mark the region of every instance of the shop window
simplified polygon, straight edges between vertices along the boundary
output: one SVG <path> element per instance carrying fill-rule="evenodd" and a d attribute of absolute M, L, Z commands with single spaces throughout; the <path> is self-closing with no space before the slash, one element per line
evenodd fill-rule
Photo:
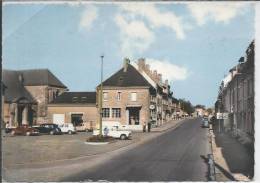
<path fill-rule="evenodd" d="M 110 109 L 108 108 L 102 108 L 102 118 L 109 118 L 110 116 Z"/>

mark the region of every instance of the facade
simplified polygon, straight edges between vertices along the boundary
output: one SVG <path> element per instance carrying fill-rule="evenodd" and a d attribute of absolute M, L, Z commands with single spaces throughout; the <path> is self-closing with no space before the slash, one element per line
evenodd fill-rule
<path fill-rule="evenodd" d="M 152 72 L 149 68 L 149 65 L 145 64 L 145 60 L 140 58 L 137 64 L 133 63 L 131 65 L 129 59 L 124 59 L 124 67 L 103 82 L 103 92 L 102 117 L 102 121 L 117 121 L 124 125 L 128 125 L 130 129 L 137 130 L 141 130 L 143 125 L 148 123 L 149 121 L 154 120 L 156 121 L 157 125 L 160 125 L 171 117 L 171 112 L 173 107 L 171 98 L 172 92 L 170 95 L 168 83 L 162 83 L 161 74 L 157 74 L 157 71 Z M 99 85 L 97 88 L 97 94 L 101 90 Z"/>
<path fill-rule="evenodd" d="M 11 70 L 3 70 L 3 82 L 6 87 L 4 97 L 4 104 L 3 113 L 5 122 L 9 122 L 9 125 L 14 126 L 18 126 L 22 124 L 26 124 L 31 125 L 43 123 L 48 121 L 47 112 L 47 104 L 52 100 L 62 93 L 67 90 L 67 87 L 59 80 L 47 69 L 37 69 L 33 70 L 21 70 L 17 71 Z"/>
<path fill-rule="evenodd" d="M 254 40 L 249 46 L 246 51 L 245 56 L 240 58 L 239 64 L 234 67 L 229 71 L 229 75 L 222 81 L 219 92 L 218 99 L 215 105 L 216 109 L 215 108 L 216 112 L 222 113 L 226 113 L 227 117 L 222 121 L 222 129 L 228 131 L 232 131 L 235 135 L 240 136 L 247 137 L 252 140 L 254 137 Z"/>
<path fill-rule="evenodd" d="M 96 92 L 65 92 L 63 93 L 48 104 L 48 117 L 50 122 L 53 123 L 57 124 L 68 123 L 72 123 L 76 126 L 80 125 L 82 123 L 87 123 L 87 126 L 93 129 L 96 125 L 97 118 L 98 116 L 96 104 Z"/>

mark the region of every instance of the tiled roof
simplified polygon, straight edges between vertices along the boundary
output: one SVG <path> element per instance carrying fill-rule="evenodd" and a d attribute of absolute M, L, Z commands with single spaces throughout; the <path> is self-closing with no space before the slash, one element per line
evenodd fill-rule
<path fill-rule="evenodd" d="M 103 86 L 112 86 L 121 87 L 140 86 L 145 86 L 152 87 L 150 83 L 135 69 L 132 65 L 128 64 L 127 70 L 128 71 L 124 72 L 124 68 L 121 69 L 106 80 L 103 82 Z"/>
<path fill-rule="evenodd" d="M 2 77 L 4 85 L 6 86 L 4 95 L 6 103 L 7 102 L 16 102 L 21 99 L 25 99 L 24 98 L 29 102 L 31 103 L 35 102 L 33 98 L 28 91 L 24 88 L 23 84 L 19 81 L 19 77 L 16 71 L 4 70 L 3 71 L 3 77 Z"/>
<path fill-rule="evenodd" d="M 63 93 L 52 101 L 51 104 L 74 104 L 78 103 L 83 104 L 95 104 L 96 102 L 96 92 L 65 92 Z"/>
<path fill-rule="evenodd" d="M 32 69 L 30 70 L 21 70 L 17 71 L 18 74 L 22 74 L 24 81 L 24 85 L 31 86 L 36 86 L 43 85 L 54 86 L 63 88 L 67 88 L 54 74 L 47 69 Z"/>

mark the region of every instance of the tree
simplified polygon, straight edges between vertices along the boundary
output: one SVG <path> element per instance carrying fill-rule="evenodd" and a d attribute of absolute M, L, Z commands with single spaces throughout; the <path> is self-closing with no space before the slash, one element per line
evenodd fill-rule
<path fill-rule="evenodd" d="M 195 111 L 194 107 L 193 106 L 190 102 L 191 101 L 187 101 L 184 99 L 179 99 L 179 101 L 181 105 L 181 109 L 189 114 L 189 115 Z"/>
<path fill-rule="evenodd" d="M 198 104 L 194 107 L 196 108 L 200 108 L 205 109 L 205 105 Z"/>

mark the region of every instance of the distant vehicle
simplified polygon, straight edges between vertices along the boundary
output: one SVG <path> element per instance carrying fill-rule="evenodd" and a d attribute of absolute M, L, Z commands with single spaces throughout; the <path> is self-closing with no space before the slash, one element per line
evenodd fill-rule
<path fill-rule="evenodd" d="M 60 125 L 59 124 L 59 128 L 60 128 L 62 133 L 67 133 L 71 135 L 72 134 L 76 133 L 76 127 L 73 127 L 75 126 L 71 123 L 65 123 Z"/>
<path fill-rule="evenodd" d="M 131 136 L 132 132 L 128 130 L 119 130 L 118 126 L 114 126 L 109 128 L 109 127 L 104 126 L 102 131 L 102 135 L 105 135 L 105 129 L 107 129 L 106 133 L 107 133 L 106 135 L 114 138 L 118 138 L 122 140 L 131 139 Z M 99 129 L 93 131 L 93 135 L 99 135 Z"/>
<path fill-rule="evenodd" d="M 42 124 L 39 126 L 34 126 L 34 128 L 38 129 L 40 133 L 45 134 L 55 135 L 59 135 L 63 133 L 62 132 L 60 128 L 59 128 L 57 124 L 52 124 L 48 123 L 50 124 L 46 123 L 48 124 Z"/>
<path fill-rule="evenodd" d="M 33 135 L 37 135 L 41 134 L 38 132 L 40 131 L 35 128 L 31 127 L 30 127 L 27 125 L 22 125 L 17 127 L 13 129 L 12 128 L 11 134 L 12 136 L 17 135 L 24 135 L 29 136 Z"/>
<path fill-rule="evenodd" d="M 207 119 L 203 119 L 202 122 L 201 127 L 205 128 L 209 128 L 209 121 Z"/>

